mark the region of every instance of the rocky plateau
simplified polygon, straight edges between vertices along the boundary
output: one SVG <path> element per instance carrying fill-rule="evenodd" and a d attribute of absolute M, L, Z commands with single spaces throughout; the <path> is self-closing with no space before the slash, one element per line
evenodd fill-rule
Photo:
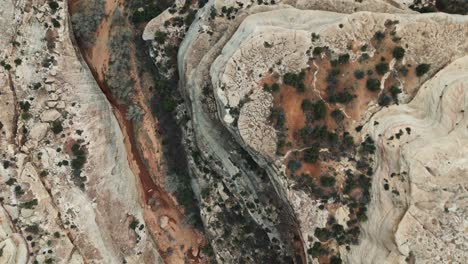
<path fill-rule="evenodd" d="M 464 0 L 147 0 L 124 1 L 110 0 L 0 0 L 0 264 L 45 263 L 288 263 L 341 264 L 468 263 L 468 97 L 468 6 Z"/>

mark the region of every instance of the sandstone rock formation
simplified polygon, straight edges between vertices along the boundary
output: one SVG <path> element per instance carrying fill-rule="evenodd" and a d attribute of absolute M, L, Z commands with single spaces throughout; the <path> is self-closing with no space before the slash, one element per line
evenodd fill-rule
<path fill-rule="evenodd" d="M 0 57 L 2 61 L 1 78 L 1 152 L 3 165 L 0 169 L 2 202 L 1 263 L 114 263 L 125 261 L 129 263 L 158 262 L 160 257 L 144 225 L 133 230 L 129 228 L 129 223 L 135 219 L 143 224 L 142 196 L 138 189 L 138 179 L 129 168 L 122 133 L 110 106 L 85 64 L 77 54 L 70 34 L 66 1 L 52 4 L 43 1 L 19 2 L 15 5 L 10 1 L 2 1 L 1 22 L 2 36 Z M 58 27 L 52 26 L 51 20 L 60 23 Z M 47 37 L 52 30 L 54 38 Z"/>
<path fill-rule="evenodd" d="M 464 147 L 450 159 L 433 144 L 444 138 L 444 149 L 463 145 L 467 135 L 455 133 L 447 138 L 451 127 L 437 132 L 433 131 L 443 117 L 463 129 L 464 93 L 462 76 L 464 59 L 458 59 L 468 54 L 468 47 L 465 41 L 468 31 L 468 21 L 466 17 L 436 13 L 421 15 L 407 8 L 409 3 L 388 1 L 285 1 L 263 5 L 249 2 L 211 1 L 197 13 L 197 18 L 185 35 L 178 56 L 178 67 L 192 119 L 189 130 L 193 129 L 196 146 L 207 159 L 214 160 L 224 168 L 223 181 L 229 186 L 232 177 L 239 181 L 250 181 L 237 169 L 245 157 L 237 159 L 235 150 L 226 146 L 239 144 L 265 171 L 276 194 L 288 209 L 280 213 L 290 215 L 298 224 L 288 228 L 298 231 L 304 251 L 312 252 L 307 261 L 316 263 L 315 246 L 322 239 L 317 236 L 317 229 L 326 229 L 334 218 L 347 231 L 353 231 L 348 225 L 353 218 L 352 208 L 345 203 L 337 210 L 333 205 L 337 199 L 324 201 L 298 187 L 304 184 L 302 176 L 296 179 L 289 166 L 291 157 L 310 148 L 290 149 L 286 153 L 278 149 L 278 130 L 271 122 L 271 109 L 278 106 L 278 99 L 296 92 L 290 89 L 278 96 L 265 89 L 276 82 L 286 82 L 283 78 L 287 73 L 305 73 L 306 92 L 325 102 L 329 110 L 340 110 L 345 117 L 344 126 L 357 143 L 356 150 L 376 141 L 376 149 L 369 158 L 363 157 L 361 152 L 335 160 L 323 155 L 319 169 L 321 174 L 334 173 L 338 192 L 346 188 L 349 170 L 359 171 L 354 162 L 370 162 L 371 181 L 369 208 L 362 216 L 361 232 L 359 243 L 333 245 L 333 239 L 327 243 L 330 259 L 320 257 L 317 261 L 333 261 L 337 256 L 347 263 L 404 263 L 408 261 L 427 263 L 464 263 L 467 259 L 465 252 L 466 236 L 462 230 L 464 210 L 449 211 L 445 201 L 457 201 L 453 208 L 467 207 L 459 194 L 466 192 L 466 168 L 462 157 L 466 151 Z M 330 66 L 322 65 L 323 59 L 331 56 L 330 61 L 339 59 L 339 54 L 348 54 L 351 65 L 363 64 L 361 57 L 364 53 L 371 58 L 381 56 L 389 67 L 379 78 L 379 91 L 377 96 L 353 88 L 357 102 L 349 104 L 329 103 L 330 95 L 323 83 Z M 166 14 L 150 22 L 142 38 L 151 41 L 154 54 L 160 54 L 165 45 L 153 40 L 155 33 L 161 31 L 170 33 L 177 31 L 165 26 L 172 18 Z M 398 85 L 396 101 L 398 105 L 382 108 L 384 95 L 395 80 Z M 219 237 L 219 229 L 213 228 L 215 216 L 208 211 L 202 214 L 209 237 Z M 223 242 L 218 240 L 212 244 L 219 260 L 231 261 Z M 282 105 L 288 119 L 301 108 L 287 108 L 300 105 L 300 101 Z M 439 103 L 440 92 L 452 90 L 461 96 Z M 201 188 L 212 189 L 205 174 L 194 172 Z M 405 53 L 403 60 L 390 57 L 395 46 L 404 47 Z M 391 47 L 379 42 L 377 32 L 391 35 Z M 451 160 L 443 171 L 431 167 L 425 171 L 420 164 L 444 164 Z M 430 72 L 417 73 L 416 66 L 430 63 Z M 325 47 L 329 52 L 317 57 L 313 51 L 317 47 Z M 459 114 L 443 115 L 443 105 L 448 106 Z M 435 247 L 451 248 L 449 254 L 430 249 Z M 433 176 L 444 180 L 446 187 L 432 181 Z M 458 80 L 458 88 L 449 88 L 451 80 Z M 216 112 L 207 105 L 210 100 L 216 103 Z M 300 121 L 287 121 L 287 130 Z M 235 141 L 223 133 L 224 128 L 228 130 Z M 357 69 L 339 66 L 341 70 L 353 71 Z M 238 189 L 229 187 L 230 192 L 243 193 Z M 202 203 L 202 207 L 212 208 L 213 204 Z M 428 97 L 434 98 L 430 106 L 426 103 Z M 347 194 L 337 196 L 347 201 Z M 296 257 L 301 250 L 294 246 Z M 403 65 L 405 75 L 399 75 Z M 424 117 L 432 111 L 434 117 Z M 322 149 L 319 153 L 326 153 L 329 149 Z M 432 213 L 440 216 L 430 219 Z M 441 216 L 444 211 L 451 215 Z M 440 76 L 447 76 L 441 82 Z"/>
<path fill-rule="evenodd" d="M 155 1 L 12 1 L 0 0 L 0 222 L 0 263 L 382 263 L 467 263 L 468 117 L 468 18 L 463 3 L 431 0 L 245 0 Z"/>

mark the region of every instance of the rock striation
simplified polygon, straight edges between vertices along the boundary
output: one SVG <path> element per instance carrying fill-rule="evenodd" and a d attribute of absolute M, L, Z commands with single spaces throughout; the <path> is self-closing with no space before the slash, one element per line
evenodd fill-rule
<path fill-rule="evenodd" d="M 464 147 L 449 153 L 448 149 L 466 145 L 465 104 L 464 69 L 466 65 L 468 22 L 467 17 L 440 13 L 420 14 L 409 9 L 405 1 L 278 1 L 273 4 L 258 4 L 249 2 L 209 1 L 197 14 L 196 19 L 185 34 L 178 53 L 178 69 L 191 118 L 186 136 L 207 166 L 215 169 L 225 186 L 234 197 L 242 196 L 244 201 L 262 194 L 258 189 L 246 195 L 236 182 L 256 182 L 249 175 L 250 168 L 242 168 L 243 161 L 252 159 L 266 175 L 274 196 L 286 210 L 278 212 L 289 217 L 296 224 L 288 227 L 300 243 L 287 246 L 289 238 L 278 229 L 281 245 L 295 262 L 326 263 L 338 257 L 346 263 L 438 263 L 466 263 L 466 234 L 462 231 L 466 205 L 461 193 L 466 193 L 467 172 Z M 302 178 L 292 172 L 290 159 L 311 146 L 282 151 L 277 127 L 272 122 L 272 113 L 278 103 L 294 91 L 275 93 L 268 90 L 273 82 L 285 83 L 285 74 L 292 73 L 299 75 L 303 71 L 306 94 L 313 94 L 330 110 L 340 110 L 345 119 L 343 127 L 356 144 L 356 153 L 338 158 L 328 157 L 326 148 L 320 150 L 319 178 L 334 174 L 338 193 L 347 188 L 350 171 L 359 172 L 354 162 L 365 160 L 372 165 L 368 170 L 370 199 L 358 225 L 359 241 L 350 244 L 328 241 L 328 257 L 316 257 L 316 245 L 324 245 L 320 232 L 337 222 L 348 232 L 355 223 L 352 205 L 339 202 L 350 198 L 347 193 L 332 199 L 318 197 L 303 190 Z M 363 53 L 369 58 L 377 58 L 389 68 L 377 74 L 379 86 L 377 94 L 356 90 L 354 103 L 330 103 L 330 91 L 320 87 L 331 67 L 322 65 L 323 59 L 338 60 L 343 53 L 349 58 L 342 64 L 363 64 Z M 227 249 L 223 239 L 214 240 L 223 234 L 218 223 L 224 221 L 216 216 L 225 203 L 208 203 L 201 198 L 202 217 L 218 261 L 232 262 L 235 247 Z M 145 30 L 144 39 L 151 42 L 153 54 L 160 54 L 164 43 L 154 41 L 156 31 L 175 32 L 164 27 L 171 18 L 166 14 L 151 21 Z M 226 196 L 225 192 L 211 193 L 214 180 L 200 170 L 200 158 L 192 164 L 194 181 L 210 198 Z M 389 106 L 382 100 L 392 85 L 397 104 Z M 404 47 L 404 58 L 390 57 L 395 46 Z M 362 148 L 376 144 L 369 157 L 363 157 Z M 339 66 L 343 78 L 355 69 Z M 287 104 L 281 106 L 289 117 L 301 109 L 289 110 Z M 246 206 L 252 218 L 261 225 L 266 225 Z M 390 40 L 379 40 L 379 32 L 391 35 Z M 328 51 L 319 56 L 314 53 L 317 46 Z M 206 105 L 210 100 L 215 101 L 216 111 Z M 267 212 L 257 212 L 263 219 L 271 217 Z M 422 70 L 424 64 L 431 65 L 426 72 Z M 336 127 L 334 133 L 342 133 L 342 128 Z M 447 248 L 451 253 L 443 252 L 437 248 Z M 368 76 L 376 74 L 372 68 Z"/>
<path fill-rule="evenodd" d="M 122 133 L 109 103 L 75 48 L 69 26 L 67 2 L 19 2 L 14 5 L 11 1 L 3 1 L 0 22 L 2 37 L 0 44 L 0 56 L 2 64 L 0 71 L 1 137 L 0 151 L 3 165 L 0 169 L 1 199 L 0 263 L 121 263 L 156 263 L 160 261 L 160 256 L 144 226 L 142 196 L 138 188 L 138 179 L 130 169 Z M 141 223 L 134 229 L 128 228 L 132 220 Z"/>

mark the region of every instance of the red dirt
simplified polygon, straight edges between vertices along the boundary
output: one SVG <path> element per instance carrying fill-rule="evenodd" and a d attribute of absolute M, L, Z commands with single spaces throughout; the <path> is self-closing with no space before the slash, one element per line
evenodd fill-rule
<path fill-rule="evenodd" d="M 109 57 L 107 46 L 110 33 L 110 16 L 117 5 L 116 1 L 108 0 L 106 4 L 106 16 L 98 28 L 95 45 L 89 49 L 80 48 L 81 52 L 101 89 L 113 107 L 116 116 L 125 139 L 129 164 L 134 174 L 139 176 L 143 198 L 145 205 L 143 214 L 147 227 L 154 239 L 160 254 L 167 263 L 182 263 L 186 258 L 191 263 L 204 263 L 208 260 L 199 256 L 200 248 L 207 243 L 202 234 L 190 226 L 184 224 L 184 211 L 177 203 L 175 199 L 161 187 L 165 176 L 161 168 L 162 158 L 158 151 L 161 145 L 155 134 L 157 129 L 157 122 L 153 117 L 146 98 L 150 98 L 143 93 L 148 88 L 140 86 L 140 80 L 137 71 L 133 44 L 129 47 L 132 51 L 131 60 L 131 69 L 129 73 L 135 80 L 135 86 L 133 90 L 136 91 L 135 100 L 144 113 L 141 126 L 136 127 L 126 118 L 127 114 L 126 106 L 119 104 L 112 94 L 106 82 L 106 73 L 108 69 Z M 167 217 L 171 220 L 164 229 L 159 226 L 160 217 Z M 71 2 L 69 6 L 75 6 L 77 2 Z M 119 7 L 123 10 L 123 4 Z M 75 9 L 70 7 L 70 11 Z"/>

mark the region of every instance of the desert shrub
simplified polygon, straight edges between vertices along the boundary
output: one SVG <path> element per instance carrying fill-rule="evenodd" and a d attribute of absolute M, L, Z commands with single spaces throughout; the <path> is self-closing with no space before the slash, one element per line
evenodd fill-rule
<path fill-rule="evenodd" d="M 369 78 L 366 83 L 366 85 L 367 89 L 374 92 L 380 90 L 380 80 L 373 78 Z"/>
<path fill-rule="evenodd" d="M 391 103 L 391 99 L 388 95 L 384 94 L 383 94 L 379 97 L 378 102 L 378 104 L 381 106 L 387 106 Z"/>
<path fill-rule="evenodd" d="M 349 62 L 350 56 L 349 54 L 341 54 L 343 55 L 339 55 L 338 60 L 339 64 L 345 64 Z"/>
<path fill-rule="evenodd" d="M 353 147 L 354 145 L 354 140 L 353 138 L 349 133 L 345 132 L 343 136 L 342 143 L 343 147 L 348 148 Z"/>
<path fill-rule="evenodd" d="M 73 173 L 73 180 L 76 185 L 81 188 L 84 189 L 84 182 L 87 178 L 81 176 L 81 172 L 87 159 L 86 156 L 86 152 L 84 146 L 82 146 L 77 143 L 75 143 L 72 147 L 72 151 L 73 157 L 71 161 L 71 165 Z"/>
<path fill-rule="evenodd" d="M 287 73 L 283 76 L 283 80 L 284 84 L 289 85 L 294 87 L 300 92 L 304 92 L 305 90 L 305 86 L 303 82 L 305 77 L 305 73 L 306 72 L 302 71 L 298 74 L 294 73 Z"/>
<path fill-rule="evenodd" d="M 71 21 L 75 36 L 86 46 L 89 47 L 95 42 L 95 33 L 97 29 L 105 15 L 104 10 L 105 0 L 93 0 L 91 1 L 81 1 L 77 2 L 77 6 L 76 11 L 71 17 Z"/>
<path fill-rule="evenodd" d="M 313 247 L 308 249 L 307 252 L 309 254 L 313 257 L 315 258 L 320 256 L 323 255 L 327 254 L 327 250 L 324 248 L 320 242 L 315 242 L 313 246 Z"/>
<path fill-rule="evenodd" d="M 369 59 L 370 59 L 370 55 L 367 53 L 362 53 L 360 59 L 359 57 L 359 62 L 363 62 Z"/>
<path fill-rule="evenodd" d="M 13 67 L 12 66 L 4 61 L 3 59 L 0 63 L 1 66 L 5 68 L 4 69 L 8 71 L 9 70 Z"/>
<path fill-rule="evenodd" d="M 25 231 L 30 233 L 37 234 L 40 232 L 40 229 L 38 224 L 31 224 L 33 225 L 28 225 L 25 229 Z"/>
<path fill-rule="evenodd" d="M 398 94 L 402 93 L 402 90 L 400 89 L 396 86 L 391 86 L 389 91 L 390 91 L 391 94 L 393 98 L 396 98 Z"/>
<path fill-rule="evenodd" d="M 363 79 L 365 76 L 365 75 L 364 71 L 360 70 L 356 70 L 354 73 L 354 77 L 359 80 Z"/>
<path fill-rule="evenodd" d="M 56 28 L 59 28 L 60 26 L 60 22 L 56 19 L 54 18 L 50 21 L 52 21 L 52 25 Z"/>
<path fill-rule="evenodd" d="M 9 178 L 5 183 L 6 185 L 11 186 L 16 183 L 16 179 L 14 178 Z"/>
<path fill-rule="evenodd" d="M 30 209 L 34 208 L 33 207 L 38 205 L 38 201 L 37 199 L 33 199 L 27 202 L 25 202 L 21 204 L 20 205 L 21 208 Z"/>
<path fill-rule="evenodd" d="M 187 27 L 188 27 L 192 24 L 196 17 L 196 11 L 194 10 L 190 10 L 186 17 L 184 18 L 184 22 Z"/>
<path fill-rule="evenodd" d="M 313 55 L 320 55 L 324 50 L 324 48 L 322 47 L 315 47 L 313 50 Z"/>
<path fill-rule="evenodd" d="M 170 112 L 171 112 L 176 108 L 177 104 L 174 99 L 170 97 L 166 97 L 162 102 L 163 108 L 165 111 Z"/>
<path fill-rule="evenodd" d="M 292 171 L 293 172 L 297 171 L 298 170 L 302 167 L 302 165 L 299 161 L 292 159 L 288 162 L 287 168 L 288 166 L 288 169 Z"/>
<path fill-rule="evenodd" d="M 384 75 L 387 71 L 388 73 L 389 68 L 388 64 L 383 62 L 379 62 L 381 63 L 378 63 L 375 67 L 376 72 L 380 75 Z"/>
<path fill-rule="evenodd" d="M 324 175 L 323 174 L 320 178 L 320 184 L 325 187 L 330 187 L 334 186 L 335 182 L 336 182 L 335 178 L 330 176 Z"/>
<path fill-rule="evenodd" d="M 402 59 L 404 57 L 405 53 L 405 49 L 399 46 L 393 49 L 393 57 L 398 60 Z"/>
<path fill-rule="evenodd" d="M 263 86 L 263 89 L 268 92 L 273 93 L 277 92 L 281 89 L 280 88 L 279 84 L 275 83 L 271 85 L 271 86 L 265 83 Z"/>
<path fill-rule="evenodd" d="M 374 141 L 371 137 L 367 136 L 365 140 L 361 143 L 361 148 L 364 153 L 374 154 L 374 153 L 376 149 L 375 144 L 374 146 Z"/>
<path fill-rule="evenodd" d="M 51 123 L 51 129 L 54 134 L 58 134 L 62 132 L 63 131 L 63 127 L 61 122 L 60 120 L 56 120 Z"/>
<path fill-rule="evenodd" d="M 330 264 L 341 264 L 342 262 L 342 261 L 340 257 L 335 255 L 334 257 L 333 255 L 330 259 Z"/>
<path fill-rule="evenodd" d="M 308 163 L 315 163 L 319 158 L 319 153 L 320 149 L 318 144 L 314 144 L 309 148 L 304 151 L 304 161 Z"/>
<path fill-rule="evenodd" d="M 55 1 L 49 1 L 48 4 L 52 11 L 52 13 L 54 13 L 58 10 L 59 6 L 59 4 Z"/>
<path fill-rule="evenodd" d="M 319 240 L 323 242 L 329 240 L 331 236 L 330 232 L 325 228 L 316 228 L 314 232 L 314 236 Z"/>
<path fill-rule="evenodd" d="M 29 111 L 30 110 L 30 106 L 31 106 L 29 102 L 27 101 L 23 101 L 19 102 L 20 109 L 25 112 Z"/>
<path fill-rule="evenodd" d="M 121 13 L 119 8 L 117 8 L 112 15 L 112 25 L 110 39 L 108 44 L 109 56 L 109 77 L 107 81 L 110 89 L 119 102 L 124 103 L 129 103 L 132 95 L 132 91 L 135 81 L 128 73 L 131 67 L 130 62 L 131 54 L 127 44 L 132 40 L 132 34 L 129 28 L 125 23 L 125 19 Z"/>
<path fill-rule="evenodd" d="M 385 37 L 385 33 L 381 31 L 377 31 L 374 35 L 373 38 L 378 41 L 382 41 Z"/>
<path fill-rule="evenodd" d="M 271 85 L 271 91 L 274 92 L 278 92 L 280 89 L 280 87 L 278 83 L 275 83 Z"/>
<path fill-rule="evenodd" d="M 169 1 L 140 1 L 135 1 L 131 1 L 133 2 L 128 4 L 132 7 L 130 7 L 131 13 L 130 19 L 132 23 L 137 24 L 147 22 L 156 17 L 161 13 L 167 8 L 169 7 Z"/>
<path fill-rule="evenodd" d="M 167 33 L 165 32 L 157 31 L 155 34 L 155 41 L 160 44 L 164 44 L 167 38 Z"/>
<path fill-rule="evenodd" d="M 141 108 L 136 105 L 130 105 L 127 112 L 127 117 L 129 120 L 136 121 L 141 121 L 143 114 Z"/>
<path fill-rule="evenodd" d="M 17 185 L 16 187 L 15 185 L 14 191 L 16 196 L 21 196 L 25 193 L 24 190 L 20 187 L 22 186 Z"/>
<path fill-rule="evenodd" d="M 468 13 L 468 2 L 465 0 L 436 0 L 435 5 L 438 11 L 444 12 L 447 13 L 456 14 L 467 15 Z"/>
<path fill-rule="evenodd" d="M 331 114 L 332 118 L 338 123 L 340 123 L 344 118 L 344 116 L 341 110 L 337 109 L 336 109 L 331 112 Z"/>
<path fill-rule="evenodd" d="M 138 227 L 139 223 L 138 219 L 134 218 L 133 218 L 131 222 L 129 224 L 129 228 L 133 230 L 134 230 Z"/>
<path fill-rule="evenodd" d="M 346 104 L 350 102 L 354 99 L 354 95 L 350 94 L 349 92 L 345 91 L 346 92 L 342 92 L 334 94 L 329 97 L 328 101 L 332 103 L 339 103 Z"/>
<path fill-rule="evenodd" d="M 275 124 L 275 128 L 279 130 L 285 129 L 284 128 L 284 127 L 286 120 L 286 116 L 283 109 L 281 108 L 272 108 L 271 111 L 270 118 Z"/>
<path fill-rule="evenodd" d="M 305 99 L 302 101 L 301 108 L 305 113 L 305 111 L 309 111 L 313 109 L 314 104 L 313 103 L 310 99 Z"/>
<path fill-rule="evenodd" d="M 325 118 L 327 112 L 325 103 L 321 100 L 319 100 L 319 101 L 315 103 L 313 107 L 314 117 L 315 120 L 320 120 L 324 118 Z"/>
<path fill-rule="evenodd" d="M 25 120 L 28 120 L 32 118 L 32 115 L 28 112 L 24 112 L 21 114 L 21 118 Z"/>
<path fill-rule="evenodd" d="M 416 74 L 419 78 L 420 77 L 429 71 L 430 67 L 430 64 L 429 64 L 421 63 L 423 64 L 419 64 L 416 68 Z"/>

